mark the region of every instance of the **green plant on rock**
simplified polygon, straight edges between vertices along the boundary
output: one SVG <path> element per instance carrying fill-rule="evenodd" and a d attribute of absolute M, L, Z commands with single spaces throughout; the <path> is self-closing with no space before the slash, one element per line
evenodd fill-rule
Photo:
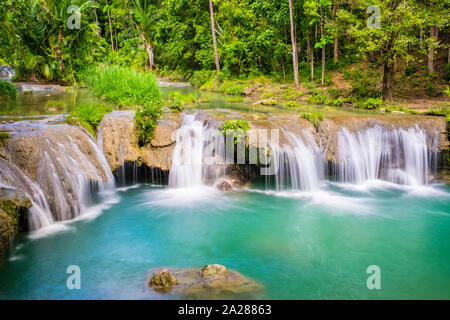
<path fill-rule="evenodd" d="M 305 113 L 301 114 L 301 117 L 308 120 L 309 121 L 313 124 L 317 130 L 320 123 L 323 119 L 323 115 L 321 113 L 317 112 L 312 112 L 314 113 Z"/>
<path fill-rule="evenodd" d="M 17 93 L 17 90 L 15 86 L 8 82 L 2 81 L 0 81 L 0 97 L 9 98 L 15 98 Z"/>
<path fill-rule="evenodd" d="M 64 101 L 62 100 L 49 100 L 48 102 L 47 100 L 46 106 L 47 110 L 52 111 L 61 111 L 65 109 L 66 107 L 66 105 Z"/>
<path fill-rule="evenodd" d="M 222 126 L 221 134 L 226 135 L 234 135 L 234 143 L 236 144 L 242 140 L 245 136 L 247 132 L 250 128 L 250 123 L 246 120 L 227 120 Z"/>
<path fill-rule="evenodd" d="M 4 145 L 6 141 L 6 140 L 10 138 L 10 133 L 8 132 L 0 132 L 0 146 L 4 146 Z"/>
<path fill-rule="evenodd" d="M 162 112 L 160 104 L 152 104 L 150 103 L 139 107 L 136 111 L 135 117 L 137 132 L 137 137 L 139 146 L 143 146 L 150 142 L 153 136 L 154 131 Z"/>
<path fill-rule="evenodd" d="M 80 125 L 86 129 L 95 137 L 95 132 L 104 116 L 107 113 L 112 112 L 112 107 L 108 105 L 102 104 L 81 104 L 76 107 L 68 117 L 67 122 L 70 124 L 76 124 Z"/>
<path fill-rule="evenodd" d="M 180 92 L 176 91 L 172 91 L 169 96 L 169 100 L 168 101 L 170 110 L 174 112 L 180 112 L 182 111 L 184 107 L 183 96 Z"/>

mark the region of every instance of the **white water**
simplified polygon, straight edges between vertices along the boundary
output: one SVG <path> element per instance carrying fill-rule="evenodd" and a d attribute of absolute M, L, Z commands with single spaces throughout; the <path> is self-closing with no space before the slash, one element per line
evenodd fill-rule
<path fill-rule="evenodd" d="M 14 158 L 11 162 L 1 161 L 0 166 L 0 180 L 3 186 L 21 189 L 33 202 L 28 221 L 30 230 L 34 230 L 48 226 L 58 221 L 65 221 L 80 216 L 93 201 L 94 192 L 103 195 L 111 194 L 115 187 L 114 178 L 104 155 L 90 137 L 79 131 L 72 131 L 66 126 L 24 125 L 17 124 L 18 131 L 23 130 L 18 136 L 19 141 L 32 138 L 31 134 L 39 140 L 35 142 L 38 147 L 39 156 L 35 158 L 37 163 L 32 160 L 29 165 L 36 165 L 36 175 L 33 180 L 26 171 L 13 164 Z M 13 135 L 11 143 L 15 143 Z"/>
<path fill-rule="evenodd" d="M 428 138 L 424 130 L 418 128 L 400 129 L 387 129 L 378 125 L 354 133 L 345 128 L 338 133 L 338 154 L 337 173 L 339 181 L 350 183 L 360 184 L 366 181 L 379 179 L 399 184 L 416 185 L 428 184 L 429 178 L 430 159 L 435 156 L 437 143 L 435 137 Z"/>
<path fill-rule="evenodd" d="M 311 132 L 305 130 L 302 134 L 303 138 L 295 135 L 290 132 L 283 131 L 289 143 L 280 148 L 271 145 L 272 157 L 276 163 L 278 169 L 275 176 L 276 186 L 278 190 L 288 189 L 313 191 L 319 189 L 321 180 L 324 180 L 325 157 L 322 148 L 316 142 Z"/>
<path fill-rule="evenodd" d="M 172 163 L 169 175 L 169 188 L 182 188 L 203 186 L 207 184 L 212 184 L 225 173 L 224 157 L 225 155 L 225 145 L 224 138 L 217 129 L 210 128 L 201 121 L 195 119 L 195 115 L 185 115 L 181 127 L 177 130 L 176 139 L 176 144 L 172 156 Z"/>

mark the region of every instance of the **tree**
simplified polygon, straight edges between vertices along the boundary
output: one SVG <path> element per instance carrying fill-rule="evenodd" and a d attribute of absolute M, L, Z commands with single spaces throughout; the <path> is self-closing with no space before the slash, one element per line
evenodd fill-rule
<path fill-rule="evenodd" d="M 137 27 L 139 35 L 144 45 L 146 51 L 148 55 L 149 65 L 150 72 L 153 70 L 154 62 L 154 48 L 152 44 L 152 36 L 154 32 L 153 28 L 154 28 L 156 20 L 156 6 L 149 0 L 134 0 L 135 5 L 133 9 L 133 14 L 138 22 Z"/>
<path fill-rule="evenodd" d="M 357 0 L 354 5 L 352 11 L 341 9 L 337 12 L 337 17 L 338 23 L 343 24 L 347 29 L 347 36 L 351 37 L 355 41 L 357 52 L 364 55 L 375 53 L 377 55 L 379 64 L 383 67 L 382 90 L 382 96 L 383 100 L 392 100 L 393 96 L 393 73 L 395 60 L 399 57 L 407 61 L 414 59 L 409 49 L 415 45 L 418 40 L 415 34 L 415 27 L 420 24 L 417 1 L 411 0 L 369 0 Z M 368 15 L 368 21 L 365 15 L 367 11 Z"/>
<path fill-rule="evenodd" d="M 214 52 L 216 67 L 217 72 L 220 72 L 219 55 L 218 55 L 216 39 L 216 33 L 215 24 L 213 7 L 212 0 L 209 0 L 209 4 L 210 14 L 211 24 L 212 36 L 213 42 Z"/>
<path fill-rule="evenodd" d="M 295 85 L 296 89 L 299 89 L 298 68 L 298 52 L 297 47 L 296 32 L 294 26 L 293 9 L 293 5 L 292 1 L 294 0 L 289 0 L 289 5 L 290 25 L 291 35 L 292 49 L 293 65 L 294 77 Z"/>

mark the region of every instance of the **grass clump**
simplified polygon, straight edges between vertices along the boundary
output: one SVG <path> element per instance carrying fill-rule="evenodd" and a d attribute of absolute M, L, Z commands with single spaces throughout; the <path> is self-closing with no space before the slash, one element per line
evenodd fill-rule
<path fill-rule="evenodd" d="M 107 66 L 95 70 L 86 76 L 86 83 L 97 96 L 103 99 L 122 105 L 135 105 L 137 108 L 135 118 L 139 145 L 142 146 L 150 142 L 159 118 L 162 112 L 161 107 L 161 92 L 156 77 L 150 72 L 138 72 L 134 69 L 120 66 Z"/>
<path fill-rule="evenodd" d="M 244 98 L 243 100 L 243 97 L 239 96 L 235 96 L 230 98 L 229 99 L 228 97 L 227 102 L 232 103 L 236 103 L 243 102 Z"/>
<path fill-rule="evenodd" d="M 10 138 L 10 133 L 8 132 L 0 132 L 0 146 L 4 146 L 4 145 L 6 141 L 6 140 Z"/>
<path fill-rule="evenodd" d="M 143 105 L 149 103 L 159 103 L 161 100 L 161 92 L 156 78 L 151 72 L 138 72 L 131 68 L 116 66 L 107 66 L 105 67 L 96 69 L 87 75 L 86 79 L 86 83 L 90 89 L 94 92 L 97 97 L 121 105 Z"/>
<path fill-rule="evenodd" d="M 312 112 L 314 113 L 305 113 L 301 114 L 301 117 L 308 120 L 309 121 L 313 124 L 317 130 L 320 123 L 323 119 L 323 115 L 321 113 L 317 112 Z"/>
<path fill-rule="evenodd" d="M 402 106 L 395 105 L 391 105 L 384 108 L 386 113 L 390 113 L 393 111 L 398 111 L 409 114 L 418 114 L 420 113 L 415 110 L 406 108 Z"/>
<path fill-rule="evenodd" d="M 70 124 L 77 124 L 82 126 L 87 130 L 95 137 L 95 132 L 104 116 L 107 113 L 112 112 L 112 107 L 108 105 L 102 104 L 81 104 L 76 107 L 68 117 L 67 122 Z"/>
<path fill-rule="evenodd" d="M 183 96 L 180 92 L 176 91 L 172 91 L 169 96 L 169 98 L 168 102 L 170 110 L 174 112 L 180 112 L 182 111 L 184 107 Z"/>
<path fill-rule="evenodd" d="M 246 133 L 250 128 L 250 123 L 246 120 L 228 120 L 222 125 L 222 129 L 221 133 L 224 135 L 234 135 L 234 143 L 236 144 L 241 141 L 245 137 Z"/>
<path fill-rule="evenodd" d="M 0 81 L 0 97 L 9 98 L 15 98 L 17 93 L 17 90 L 15 86 L 8 82 L 2 81 Z"/>
<path fill-rule="evenodd" d="M 66 105 L 64 101 L 62 100 L 48 100 L 46 104 L 46 109 L 50 111 L 61 111 L 65 109 L 66 107 Z"/>
<path fill-rule="evenodd" d="M 356 103 L 355 104 L 356 107 L 364 109 L 367 109 L 371 110 L 380 108 L 383 104 L 383 100 L 380 98 L 369 98 L 363 101 L 360 101 Z"/>

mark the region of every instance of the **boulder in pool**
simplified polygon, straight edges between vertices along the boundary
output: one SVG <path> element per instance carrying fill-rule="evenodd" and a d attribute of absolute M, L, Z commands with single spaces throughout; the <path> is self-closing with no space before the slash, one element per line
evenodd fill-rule
<path fill-rule="evenodd" d="M 260 294 L 264 291 L 264 286 L 256 281 L 245 276 L 236 271 L 228 269 L 221 265 L 214 264 L 207 265 L 202 268 L 190 268 L 184 269 L 160 267 L 149 270 L 148 277 L 150 279 L 149 286 L 158 293 L 167 294 L 182 298 L 191 299 L 244 299 L 261 298 Z M 165 287 L 155 286 L 155 283 L 160 284 L 161 273 L 164 279 L 172 279 Z"/>

